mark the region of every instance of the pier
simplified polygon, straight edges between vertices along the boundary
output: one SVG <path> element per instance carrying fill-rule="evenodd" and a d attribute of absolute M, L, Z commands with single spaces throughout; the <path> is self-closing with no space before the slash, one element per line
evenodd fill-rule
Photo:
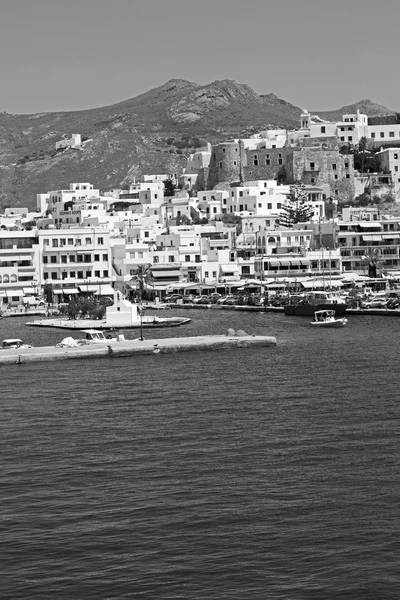
<path fill-rule="evenodd" d="M 130 356 L 138 354 L 152 354 L 156 355 L 166 353 L 197 351 L 212 351 L 234 349 L 244 349 L 256 347 L 268 347 L 277 345 L 276 338 L 271 336 L 227 335 L 213 335 L 209 336 L 183 337 L 154 340 L 138 340 L 111 341 L 106 344 L 93 344 L 76 347 L 49 347 L 23 348 L 0 350 L 0 364 L 22 364 L 34 362 L 50 362 L 62 360 L 100 358 L 113 358 Z"/>

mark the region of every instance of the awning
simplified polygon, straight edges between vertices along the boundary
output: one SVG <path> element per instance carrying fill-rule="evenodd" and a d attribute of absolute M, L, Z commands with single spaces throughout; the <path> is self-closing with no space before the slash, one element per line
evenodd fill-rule
<path fill-rule="evenodd" d="M 299 264 L 296 260 L 296 259 L 285 258 L 283 257 L 284 258 L 279 258 L 279 266 L 290 266 L 293 264 L 291 263 Z"/>
<path fill-rule="evenodd" d="M 25 295 L 33 295 L 34 293 L 34 288 L 23 288 L 23 291 Z"/>
<path fill-rule="evenodd" d="M 363 242 L 364 241 L 382 241 L 382 235 L 362 235 Z"/>
<path fill-rule="evenodd" d="M 230 264 L 220 265 L 220 270 L 223 274 L 224 273 L 234 272 L 238 270 L 238 265 L 234 263 L 232 263 Z"/>
<path fill-rule="evenodd" d="M 95 293 L 95 294 L 100 295 L 113 295 L 115 291 L 112 287 L 112 286 L 108 284 L 103 284 L 105 285 L 100 285 L 98 289 Z"/>
<path fill-rule="evenodd" d="M 62 294 L 63 292 L 63 290 L 58 288 L 52 290 L 53 294 Z"/>
<path fill-rule="evenodd" d="M 24 293 L 22 289 L 17 289 L 19 290 L 7 290 L 7 295 L 10 296 L 24 296 Z"/>
<path fill-rule="evenodd" d="M 368 229 L 372 228 L 381 230 L 382 229 L 382 225 L 378 222 L 358 222 L 357 225 L 362 228 L 367 229 L 368 227 Z"/>
<path fill-rule="evenodd" d="M 18 256 L 8 256 L 0 255 L 0 260 L 8 262 L 13 261 L 19 260 L 21 258 Z"/>
<path fill-rule="evenodd" d="M 7 296 L 7 292 L 3 291 L 0 291 L 0 297 L 5 297 Z"/>
<path fill-rule="evenodd" d="M 64 294 L 79 294 L 79 290 L 76 288 L 65 288 L 62 290 Z"/>
<path fill-rule="evenodd" d="M 278 267 L 280 266 L 280 262 L 279 260 L 274 258 L 275 259 L 264 259 L 263 261 L 264 263 L 268 263 L 271 267 L 275 267 L 274 266 Z"/>
<path fill-rule="evenodd" d="M 299 281 L 300 284 L 306 289 L 325 289 L 329 287 L 334 287 L 339 288 L 337 287 L 342 287 L 342 283 L 341 281 L 333 280 L 308 280 L 306 281 Z"/>
<path fill-rule="evenodd" d="M 382 234 L 382 238 L 385 240 L 388 239 L 396 239 L 400 238 L 400 232 L 392 232 L 394 233 L 386 234 Z"/>
<path fill-rule="evenodd" d="M 85 284 L 78 286 L 78 287 L 81 293 L 86 292 L 95 292 L 99 290 L 99 285 L 97 284 Z"/>

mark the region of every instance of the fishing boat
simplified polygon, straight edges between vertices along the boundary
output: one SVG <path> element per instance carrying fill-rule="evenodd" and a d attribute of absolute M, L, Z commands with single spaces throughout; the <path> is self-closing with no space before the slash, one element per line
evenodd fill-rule
<path fill-rule="evenodd" d="M 315 291 L 300 295 L 295 296 L 289 299 L 289 303 L 283 307 L 285 315 L 294 316 L 314 316 L 316 311 L 327 310 L 333 310 L 338 318 L 345 314 L 348 305 L 334 292 L 319 291 Z"/>
<path fill-rule="evenodd" d="M 343 327 L 347 325 L 348 321 L 345 317 L 337 318 L 334 310 L 322 310 L 314 312 L 314 321 L 311 322 L 311 325 L 315 327 L 332 327 L 336 328 L 339 327 Z"/>

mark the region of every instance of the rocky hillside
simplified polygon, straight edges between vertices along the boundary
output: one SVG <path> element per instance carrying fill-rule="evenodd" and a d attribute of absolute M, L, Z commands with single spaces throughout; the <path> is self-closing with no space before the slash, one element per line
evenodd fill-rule
<path fill-rule="evenodd" d="M 177 172 L 185 163 L 185 157 L 197 147 L 204 145 L 205 141 L 216 142 L 232 137 L 246 136 L 269 127 L 296 127 L 299 122 L 300 109 L 271 94 L 259 95 L 248 86 L 229 80 L 216 81 L 203 86 L 185 80 L 173 79 L 159 87 L 133 98 L 114 105 L 92 110 L 24 115 L 0 114 L 0 209 L 9 206 L 22 206 L 35 207 L 35 194 L 65 187 L 73 181 L 88 181 L 102 189 L 122 186 L 142 173 Z M 81 148 L 55 151 L 55 143 L 63 138 L 69 138 L 73 132 L 81 134 L 85 142 Z M 328 113 L 318 113 L 323 117 L 356 109 L 357 104 Z M 371 104 L 362 110 L 375 115 L 376 105 Z M 393 112 L 383 107 L 379 107 L 381 113 Z"/>

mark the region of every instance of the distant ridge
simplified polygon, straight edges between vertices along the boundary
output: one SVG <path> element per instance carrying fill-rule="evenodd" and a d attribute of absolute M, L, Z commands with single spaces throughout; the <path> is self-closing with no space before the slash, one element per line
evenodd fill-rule
<path fill-rule="evenodd" d="M 89 181 L 101 189 L 124 186 L 143 173 L 167 173 L 179 171 L 185 164 L 188 155 L 207 141 L 215 143 L 228 138 L 249 136 L 269 127 L 284 128 L 298 128 L 301 109 L 271 93 L 259 95 L 250 86 L 229 79 L 219 80 L 203 85 L 181 79 L 171 79 L 158 87 L 134 97 L 110 106 L 73 112 L 50 112 L 31 115 L 12 115 L 0 112 L 0 209 L 9 206 L 23 206 L 34 207 L 36 194 L 67 186 L 71 181 Z M 343 113 L 361 111 L 371 116 L 393 114 L 392 110 L 374 103 L 370 99 L 361 101 L 332 111 L 309 111 L 326 119 L 339 120 Z M 55 142 L 68 137 L 73 133 L 80 133 L 87 141 L 82 148 L 55 152 Z"/>

